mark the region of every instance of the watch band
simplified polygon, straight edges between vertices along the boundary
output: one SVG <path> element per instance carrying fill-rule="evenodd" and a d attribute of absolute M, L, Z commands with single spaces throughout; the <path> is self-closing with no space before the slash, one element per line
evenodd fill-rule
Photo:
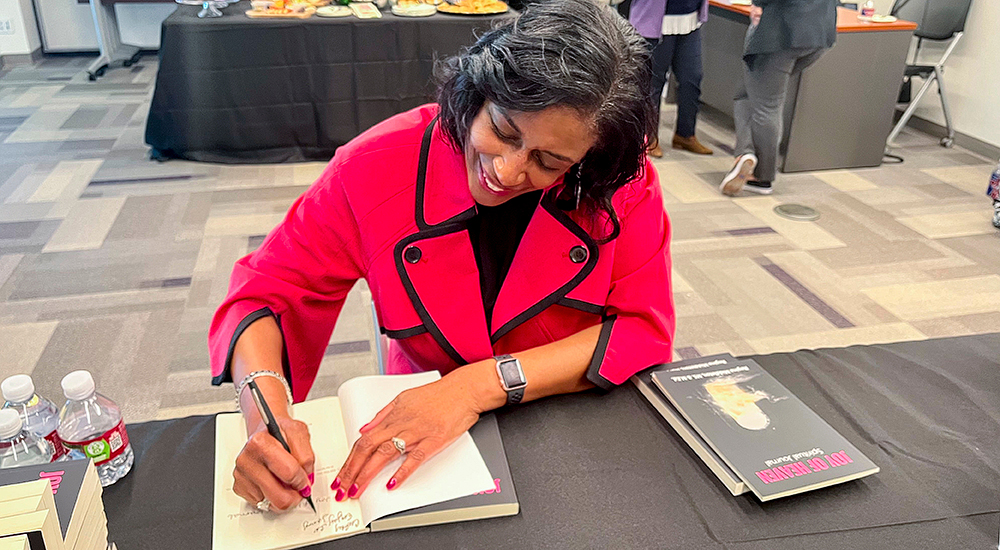
<path fill-rule="evenodd" d="M 501 386 L 507 394 L 507 398 L 506 405 L 511 406 L 520 403 L 523 399 L 525 387 L 527 383 L 519 360 L 507 354 L 494 357 L 497 363 L 497 372 Z M 505 374 L 505 370 L 510 371 L 510 374 L 516 374 L 518 378 L 517 384 L 508 384 Z"/>

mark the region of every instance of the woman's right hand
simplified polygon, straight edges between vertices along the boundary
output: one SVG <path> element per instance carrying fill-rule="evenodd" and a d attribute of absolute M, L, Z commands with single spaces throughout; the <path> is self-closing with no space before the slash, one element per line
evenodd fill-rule
<path fill-rule="evenodd" d="M 248 428 L 249 438 L 235 462 L 233 491 L 253 506 L 266 498 L 271 502 L 270 510 L 277 512 L 285 511 L 295 506 L 305 497 L 310 495 L 313 481 L 314 455 L 311 447 L 309 429 L 304 423 L 283 415 L 276 415 L 276 421 L 291 451 L 287 453 L 281 444 L 269 434 L 263 422 L 256 422 Z"/>

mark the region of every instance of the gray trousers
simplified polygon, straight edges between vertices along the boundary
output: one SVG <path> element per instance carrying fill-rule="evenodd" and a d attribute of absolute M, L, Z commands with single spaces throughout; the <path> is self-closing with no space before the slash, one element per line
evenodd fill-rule
<path fill-rule="evenodd" d="M 736 144 L 734 152 L 737 156 L 748 153 L 754 153 L 758 159 L 754 174 L 758 180 L 772 182 L 776 175 L 778 151 L 783 127 L 783 109 L 789 82 L 822 56 L 826 48 L 812 49 L 789 49 L 771 53 L 754 55 L 749 64 L 743 63 L 743 77 L 737 89 L 734 106 L 734 116 L 736 131 Z"/>

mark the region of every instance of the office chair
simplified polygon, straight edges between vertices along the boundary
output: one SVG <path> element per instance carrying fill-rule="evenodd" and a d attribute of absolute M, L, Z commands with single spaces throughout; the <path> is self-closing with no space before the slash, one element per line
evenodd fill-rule
<path fill-rule="evenodd" d="M 939 95 L 946 124 L 947 134 L 940 142 L 943 147 L 953 146 L 955 133 L 946 97 L 943 76 L 944 65 L 963 35 L 964 27 L 970 6 L 972 0 L 895 0 L 890 13 L 898 18 L 916 22 L 918 27 L 914 34 L 918 39 L 917 48 L 913 58 L 914 64 L 907 64 L 904 76 L 907 82 L 916 75 L 925 81 L 923 85 L 909 104 L 887 139 L 887 149 L 892 145 L 895 139 L 912 116 L 924 94 L 928 91 L 932 83 L 937 82 Z M 924 40 L 948 41 L 948 45 L 940 59 L 932 65 L 920 65 L 916 63 Z"/>

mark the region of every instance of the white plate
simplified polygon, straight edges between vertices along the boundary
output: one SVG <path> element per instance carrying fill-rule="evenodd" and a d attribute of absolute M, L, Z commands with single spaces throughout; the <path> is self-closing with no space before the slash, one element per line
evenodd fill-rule
<path fill-rule="evenodd" d="M 317 8 L 316 15 L 320 17 L 326 17 L 330 18 L 352 16 L 352 10 L 346 6 L 326 6 L 326 7 Z"/>
<path fill-rule="evenodd" d="M 896 17 L 889 15 L 873 15 L 870 20 L 874 23 L 892 23 L 897 21 Z"/>
<path fill-rule="evenodd" d="M 398 16 L 407 17 L 425 17 L 433 15 L 437 12 L 436 7 L 431 4 L 415 4 L 415 5 L 403 7 L 398 5 L 391 8 L 392 13 Z"/>

